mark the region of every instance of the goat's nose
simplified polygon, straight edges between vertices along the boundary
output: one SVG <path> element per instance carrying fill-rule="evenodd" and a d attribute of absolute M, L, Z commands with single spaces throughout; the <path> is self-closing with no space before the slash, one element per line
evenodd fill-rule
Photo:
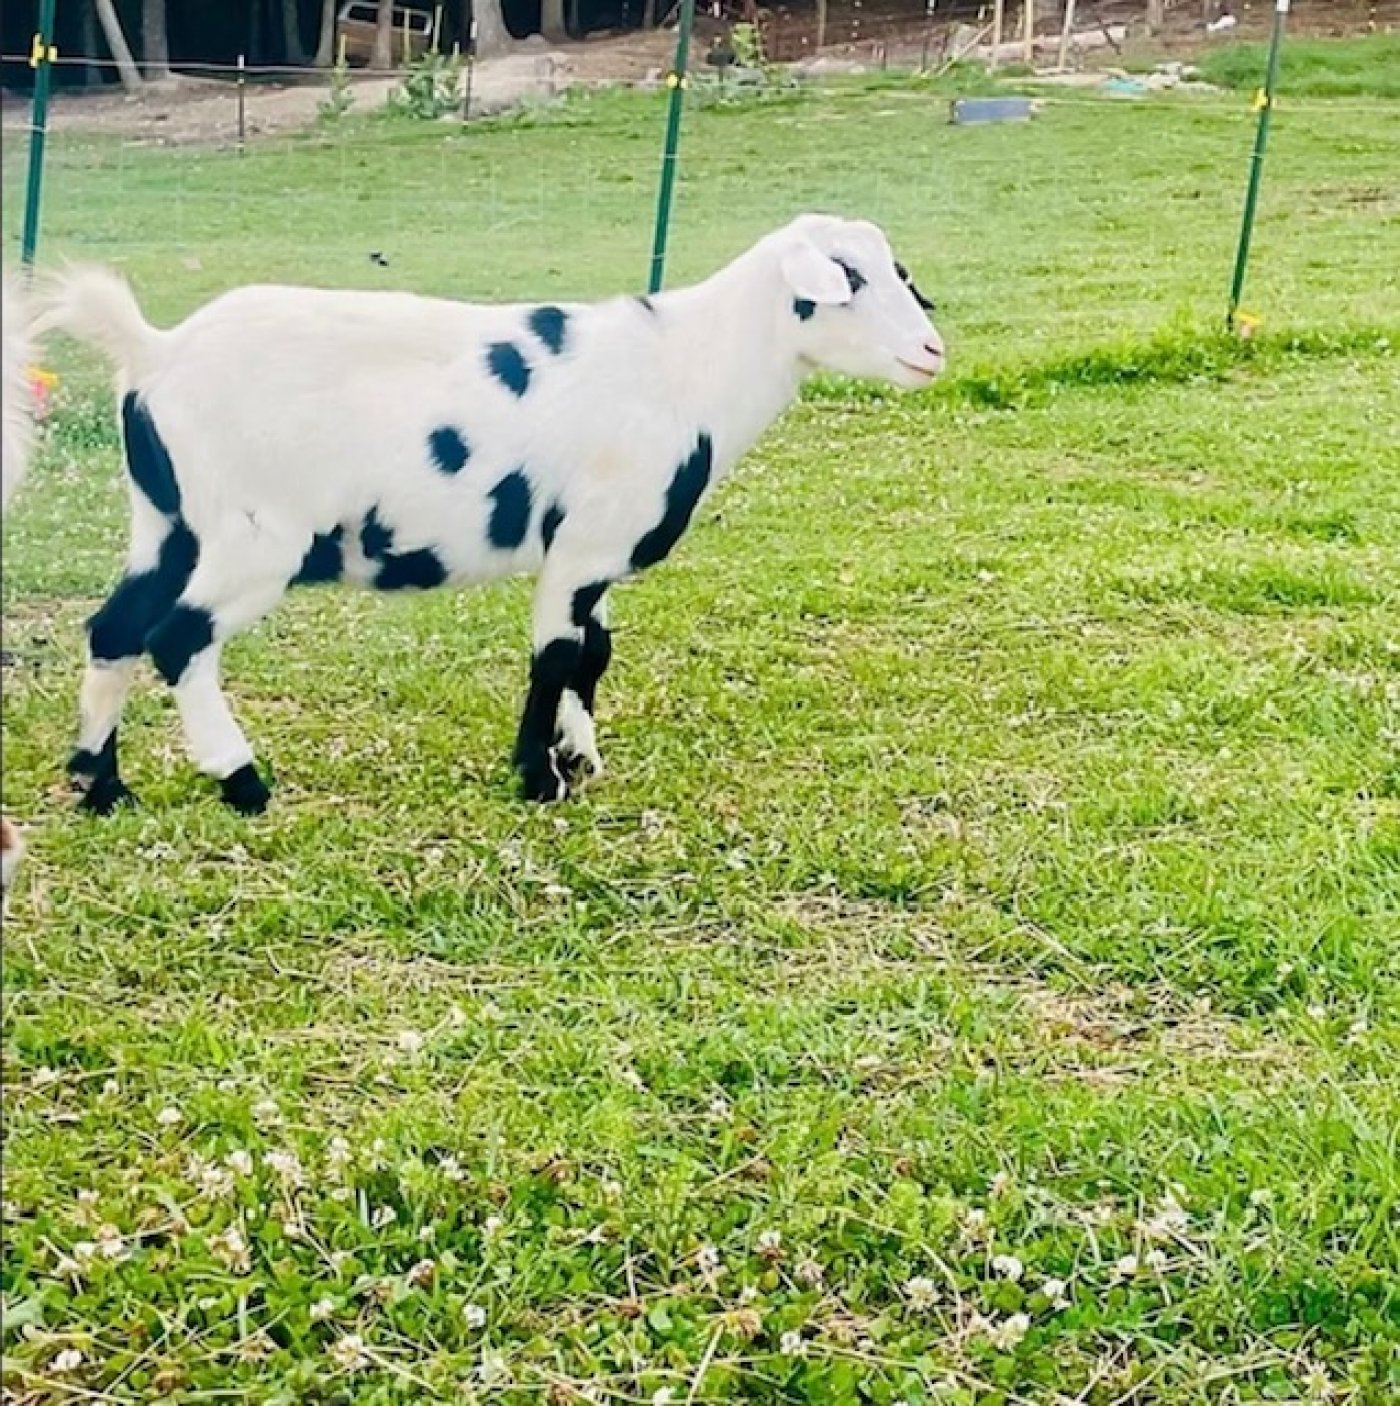
<path fill-rule="evenodd" d="M 925 341 L 924 345 L 924 349 L 934 360 L 942 360 L 945 354 L 943 343 L 938 337 L 932 337 Z"/>

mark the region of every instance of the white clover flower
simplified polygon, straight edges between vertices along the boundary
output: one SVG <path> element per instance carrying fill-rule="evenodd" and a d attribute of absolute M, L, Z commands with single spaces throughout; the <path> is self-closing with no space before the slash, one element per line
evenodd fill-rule
<path fill-rule="evenodd" d="M 1030 1327 L 1030 1319 L 1027 1314 L 1020 1312 L 1011 1315 L 993 1328 L 991 1335 L 993 1343 L 1001 1350 L 1008 1351 L 1015 1348 L 1025 1337 Z"/>
<path fill-rule="evenodd" d="M 236 1354 L 240 1360 L 252 1363 L 263 1361 L 274 1354 L 276 1350 L 276 1344 L 265 1330 L 257 1330 L 239 1343 L 236 1349 Z"/>
<path fill-rule="evenodd" d="M 156 1115 L 156 1121 L 159 1126 L 169 1128 L 176 1126 L 183 1121 L 183 1113 L 174 1105 L 169 1105 L 162 1108 Z"/>
<path fill-rule="evenodd" d="M 902 1287 L 911 1307 L 917 1311 L 925 1311 L 932 1308 L 938 1301 L 938 1289 L 933 1280 L 923 1275 L 908 1279 Z"/>
<path fill-rule="evenodd" d="M 505 1227 L 505 1221 L 501 1216 L 493 1214 L 487 1217 L 482 1225 L 482 1230 L 485 1237 L 489 1239 L 500 1235 Z"/>
<path fill-rule="evenodd" d="M 61 1077 L 52 1067 L 42 1066 L 33 1073 L 32 1080 L 34 1089 L 42 1089 L 58 1081 Z"/>
<path fill-rule="evenodd" d="M 1140 1261 L 1138 1256 L 1134 1254 L 1128 1254 L 1117 1260 L 1114 1266 L 1114 1272 L 1118 1277 L 1127 1278 L 1136 1275 L 1140 1268 Z"/>
<path fill-rule="evenodd" d="M 604 1180 L 601 1185 L 601 1191 L 606 1200 L 617 1201 L 622 1197 L 624 1188 L 618 1180 Z"/>
<path fill-rule="evenodd" d="M 1067 1306 L 1068 1302 L 1066 1295 L 1067 1283 L 1061 1278 L 1047 1278 L 1040 1288 L 1050 1302 L 1051 1306 L 1057 1309 Z"/>
<path fill-rule="evenodd" d="M 722 1263 L 718 1250 L 713 1245 L 704 1245 L 697 1251 L 695 1259 L 696 1265 L 701 1273 L 707 1275 L 713 1275 L 719 1272 Z"/>
<path fill-rule="evenodd" d="M 75 1243 L 72 1248 L 73 1257 L 81 1267 L 91 1263 L 97 1257 L 98 1247 L 94 1241 L 83 1240 Z"/>
<path fill-rule="evenodd" d="M 1019 1282 L 1024 1274 L 1024 1264 L 1017 1256 L 1008 1254 L 994 1256 L 991 1263 L 993 1271 L 999 1276 L 1014 1282 Z"/>
<path fill-rule="evenodd" d="M 993 1178 L 990 1184 L 989 1193 L 993 1198 L 999 1198 L 1007 1194 L 1013 1185 L 1011 1175 L 1004 1171 L 999 1171 Z"/>
<path fill-rule="evenodd" d="M 113 1097 L 120 1093 L 120 1086 L 118 1081 L 114 1078 L 108 1078 L 104 1083 L 101 1091 L 104 1096 L 109 1097 Z"/>
<path fill-rule="evenodd" d="M 397 1046 L 400 1051 L 410 1056 L 415 1055 L 422 1051 L 426 1043 L 425 1037 L 420 1031 L 413 1029 L 404 1029 L 399 1032 L 396 1039 Z"/>
<path fill-rule="evenodd" d="M 371 1144 L 366 1161 L 369 1169 L 374 1171 L 383 1170 L 387 1165 L 387 1146 L 383 1138 L 375 1138 Z"/>
<path fill-rule="evenodd" d="M 1169 1238 L 1183 1233 L 1189 1228 L 1189 1216 L 1174 1194 L 1169 1193 L 1164 1196 L 1153 1214 L 1143 1225 L 1143 1229 L 1150 1237 L 1160 1239 Z"/>
<path fill-rule="evenodd" d="M 82 1352 L 75 1348 L 65 1348 L 56 1354 L 51 1363 L 51 1368 L 55 1373 L 64 1374 L 75 1371 L 82 1366 L 84 1359 Z"/>
<path fill-rule="evenodd" d="M 85 1213 L 94 1210 L 99 1200 L 99 1194 L 95 1189 L 85 1188 L 78 1191 L 76 1199 L 81 1210 Z"/>
<path fill-rule="evenodd" d="M 716 1096 L 709 1105 L 708 1111 L 711 1117 L 718 1121 L 729 1121 L 733 1115 L 733 1108 L 729 1101 L 722 1096 Z"/>
<path fill-rule="evenodd" d="M 490 1385 L 503 1381 L 509 1377 L 510 1371 L 505 1355 L 498 1351 L 485 1353 L 478 1366 L 477 1372 L 483 1384 Z"/>
<path fill-rule="evenodd" d="M 652 1396 L 652 1406 L 668 1406 L 675 1398 L 675 1391 L 670 1387 L 660 1387 Z"/>
<path fill-rule="evenodd" d="M 467 1173 L 456 1156 L 450 1154 L 443 1157 L 438 1164 L 439 1171 L 449 1182 L 459 1183 L 466 1179 Z"/>
<path fill-rule="evenodd" d="M 780 1341 L 780 1351 L 784 1356 L 793 1357 L 805 1356 L 807 1351 L 807 1345 L 801 1333 L 795 1330 L 791 1330 L 782 1334 Z"/>
<path fill-rule="evenodd" d="M 212 1199 L 217 1199 L 228 1195 L 234 1190 L 234 1178 L 230 1171 L 211 1162 L 206 1162 L 196 1155 L 190 1159 L 190 1169 L 191 1179 L 195 1181 L 202 1196 Z"/>
<path fill-rule="evenodd" d="M 773 1228 L 760 1233 L 756 1241 L 758 1253 L 766 1258 L 775 1258 L 780 1255 L 782 1246 L 782 1232 Z"/>
<path fill-rule="evenodd" d="M 263 1158 L 264 1164 L 268 1167 L 287 1185 L 301 1188 L 305 1183 L 304 1169 L 298 1155 L 288 1150 L 274 1150 L 265 1154 Z"/>
<path fill-rule="evenodd" d="M 484 1307 L 475 1303 L 469 1303 L 463 1307 L 463 1318 L 467 1327 L 472 1330 L 479 1330 L 486 1325 L 488 1316 Z"/>
<path fill-rule="evenodd" d="M 97 1230 L 97 1248 L 103 1257 L 113 1261 L 125 1258 L 129 1250 L 120 1231 L 114 1225 L 104 1224 Z"/>
<path fill-rule="evenodd" d="M 332 1170 L 340 1170 L 347 1166 L 352 1160 L 352 1148 L 347 1139 L 341 1135 L 335 1135 L 330 1140 L 327 1151 L 327 1162 Z"/>
<path fill-rule="evenodd" d="M 429 1284 L 432 1280 L 437 1268 L 435 1260 L 428 1258 L 424 1258 L 415 1263 L 406 1274 L 406 1282 L 409 1287 L 416 1288 Z"/>
<path fill-rule="evenodd" d="M 1159 1249 L 1152 1249 L 1144 1256 L 1144 1264 L 1154 1272 L 1161 1274 L 1168 1266 L 1168 1256 Z"/>
<path fill-rule="evenodd" d="M 60 1253 L 54 1263 L 53 1273 L 58 1277 L 76 1281 L 80 1279 L 83 1272 L 82 1267 L 75 1259 Z"/>
<path fill-rule="evenodd" d="M 261 1125 L 271 1125 L 279 1123 L 282 1117 L 281 1109 L 275 1100 L 268 1098 L 264 1098 L 253 1105 L 251 1112 L 254 1121 Z"/>
<path fill-rule="evenodd" d="M 824 1270 L 821 1264 L 813 1258 L 807 1257 L 797 1263 L 794 1269 L 794 1276 L 800 1285 L 811 1288 L 819 1287 L 824 1281 Z"/>
<path fill-rule="evenodd" d="M 334 1314 L 336 1307 L 335 1301 L 327 1296 L 317 1300 L 310 1306 L 309 1315 L 312 1322 L 321 1322 L 327 1320 Z"/>
<path fill-rule="evenodd" d="M 371 1228 L 377 1230 L 385 1228 L 395 1222 L 397 1218 L 397 1214 L 391 1206 L 383 1205 L 376 1208 L 371 1214 L 370 1223 Z"/>
<path fill-rule="evenodd" d="M 430 1242 L 436 1237 L 437 1231 L 437 1224 L 429 1223 L 421 1226 L 417 1233 L 417 1238 L 419 1242 L 425 1244 Z"/>
<path fill-rule="evenodd" d="M 245 1238 L 240 1228 L 236 1225 L 231 1225 L 223 1232 L 210 1240 L 210 1247 L 215 1256 L 228 1268 L 237 1274 L 247 1274 L 251 1268 L 251 1255 Z"/>
<path fill-rule="evenodd" d="M 370 1358 L 367 1354 L 363 1338 L 357 1334 L 346 1334 L 330 1344 L 327 1350 L 336 1365 L 346 1372 L 357 1372 L 370 1365 Z"/>
<path fill-rule="evenodd" d="M 254 1162 L 250 1153 L 241 1149 L 237 1149 L 227 1155 L 224 1162 L 233 1172 L 243 1176 L 252 1176 L 254 1169 Z"/>

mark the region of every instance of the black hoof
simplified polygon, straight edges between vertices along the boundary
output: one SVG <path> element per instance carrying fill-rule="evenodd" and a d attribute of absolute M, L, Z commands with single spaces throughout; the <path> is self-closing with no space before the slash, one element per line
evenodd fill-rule
<path fill-rule="evenodd" d="M 270 799 L 270 791 L 252 763 L 248 763 L 220 781 L 221 794 L 223 801 L 239 813 L 245 815 L 256 815 L 264 812 Z"/>
<path fill-rule="evenodd" d="M 79 781 L 81 792 L 78 807 L 80 811 L 100 816 L 109 816 L 122 804 L 139 805 L 137 795 L 118 778 L 109 776 Z"/>
<path fill-rule="evenodd" d="M 569 793 L 568 781 L 561 767 L 556 749 L 550 748 L 531 758 L 523 759 L 518 763 L 524 798 L 545 804 L 565 800 Z"/>

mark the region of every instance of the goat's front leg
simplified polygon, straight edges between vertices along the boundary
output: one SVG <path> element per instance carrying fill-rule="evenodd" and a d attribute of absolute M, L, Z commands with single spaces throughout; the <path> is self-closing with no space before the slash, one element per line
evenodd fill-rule
<path fill-rule="evenodd" d="M 534 604 L 533 649 L 530 686 L 520 722 L 514 758 L 526 798 L 545 802 L 565 799 L 582 772 L 601 772 L 591 714 L 596 685 L 610 659 L 611 641 L 601 617 L 603 595 L 618 573 L 563 553 L 551 553 L 539 581 Z"/>
<path fill-rule="evenodd" d="M 597 746 L 594 716 L 597 686 L 610 663 L 612 651 L 611 633 L 607 627 L 606 600 L 600 597 L 583 624 L 583 636 L 578 664 L 563 693 L 558 720 L 557 749 L 560 764 L 571 786 L 603 774 L 603 763 Z"/>

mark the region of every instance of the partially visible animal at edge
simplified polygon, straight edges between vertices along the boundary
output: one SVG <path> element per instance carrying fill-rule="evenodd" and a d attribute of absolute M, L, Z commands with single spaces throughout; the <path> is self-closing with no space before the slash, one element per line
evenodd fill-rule
<path fill-rule="evenodd" d="M 168 331 L 148 324 L 126 282 L 105 269 L 75 270 L 55 281 L 41 320 L 103 350 L 116 366 L 132 525 L 124 577 L 90 621 L 77 746 L 68 765 L 86 808 L 103 814 L 131 796 L 118 771 L 118 725 L 143 652 L 173 690 L 190 755 L 237 811 L 261 812 L 270 793 L 219 684 L 222 645 L 266 615 L 293 586 L 344 580 L 389 592 L 536 573 L 532 663 L 513 757 L 527 798 L 556 801 L 601 768 L 593 717 L 597 687 L 611 659 L 608 589 L 668 557 L 710 492 L 817 369 L 921 389 L 943 368 L 944 350 L 924 299 L 875 224 L 808 214 L 770 234 L 700 284 L 651 297 L 619 297 L 593 304 L 473 304 L 394 293 L 251 286 L 223 294 Z"/>
<path fill-rule="evenodd" d="M 34 438 L 34 388 L 28 367 L 31 354 L 30 324 L 32 308 L 17 279 L 6 271 L 0 286 L 0 340 L 4 344 L 0 359 L 0 397 L 3 413 L 0 438 L 0 505 L 6 508 L 28 469 Z M 19 828 L 7 817 L 0 817 L 0 891 L 10 892 L 25 846 Z"/>

